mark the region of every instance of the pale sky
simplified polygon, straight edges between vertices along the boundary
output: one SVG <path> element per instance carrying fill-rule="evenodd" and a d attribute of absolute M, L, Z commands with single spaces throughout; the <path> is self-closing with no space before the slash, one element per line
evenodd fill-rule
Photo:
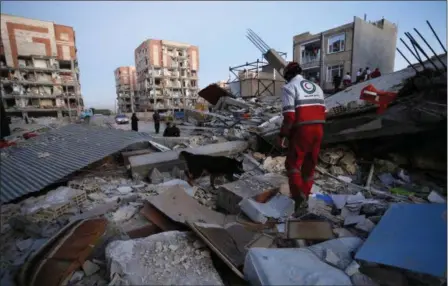
<path fill-rule="evenodd" d="M 199 86 L 203 88 L 216 81 L 229 79 L 229 66 L 236 66 L 253 61 L 260 57 L 260 52 L 245 36 L 247 27 L 253 29 L 270 47 L 288 54 L 288 60 L 292 59 L 293 36 L 305 32 L 318 33 L 353 21 L 354 15 L 363 18 L 366 12 L 368 20 L 374 21 L 384 18 L 398 25 L 399 37 L 404 37 L 404 32 L 411 32 L 417 38 L 413 28 L 417 28 L 438 53 L 442 50 L 426 24 L 428 19 L 446 46 L 447 20 L 447 1 L 401 1 L 369 2 L 359 1 L 341 2 L 337 1 L 327 2 L 312 1 L 296 2 L 242 2 L 238 1 L 222 2 L 176 2 L 172 1 L 160 2 L 90 2 L 54 1 L 48 2 L 32 1 L 28 2 L 14 1 L 1 1 L 1 12 L 71 26 L 75 29 L 82 93 L 87 107 L 106 108 L 113 108 L 116 96 L 113 70 L 120 66 L 134 65 L 134 49 L 147 38 L 162 39 L 183 42 L 199 46 L 200 57 Z M 395 64 L 395 71 L 408 65 L 397 52 Z M 398 41 L 396 45 L 404 51 L 403 44 Z M 411 55 L 406 51 L 405 56 L 411 59 Z"/>

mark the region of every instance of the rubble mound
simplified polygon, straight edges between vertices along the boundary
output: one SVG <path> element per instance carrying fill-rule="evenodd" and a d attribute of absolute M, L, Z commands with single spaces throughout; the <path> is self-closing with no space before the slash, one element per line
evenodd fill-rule
<path fill-rule="evenodd" d="M 106 249 L 106 257 L 111 265 L 110 271 L 112 283 L 108 285 L 120 284 L 117 280 L 121 280 L 121 285 L 223 285 L 221 278 L 213 266 L 209 251 L 205 249 L 201 249 L 199 245 L 191 234 L 187 232 L 171 231 L 149 236 L 145 238 L 123 241 L 114 241 L 109 244 Z"/>

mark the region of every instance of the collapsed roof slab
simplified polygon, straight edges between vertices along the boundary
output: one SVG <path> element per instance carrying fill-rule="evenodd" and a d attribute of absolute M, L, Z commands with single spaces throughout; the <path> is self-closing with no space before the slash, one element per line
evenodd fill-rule
<path fill-rule="evenodd" d="M 164 172 L 169 171 L 176 166 L 180 168 L 185 164 L 179 158 L 180 151 L 186 151 L 195 154 L 218 156 L 228 156 L 237 154 L 248 148 L 248 143 L 245 141 L 231 141 L 222 143 L 212 144 L 195 148 L 180 149 L 175 151 L 171 151 L 159 153 L 154 153 L 130 157 L 129 160 L 131 167 L 132 176 L 144 178 L 149 174 L 150 170 L 157 168 L 159 171 Z"/>

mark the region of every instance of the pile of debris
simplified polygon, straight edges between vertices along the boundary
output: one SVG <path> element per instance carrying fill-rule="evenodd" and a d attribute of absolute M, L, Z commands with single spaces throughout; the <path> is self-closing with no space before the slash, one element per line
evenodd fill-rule
<path fill-rule="evenodd" d="M 291 218 L 295 203 L 289 198 L 287 179 L 284 174 L 284 157 L 247 150 L 249 145 L 240 141 L 233 141 L 197 147 L 196 153 L 244 156 L 246 173 L 234 182 L 222 181 L 218 191 L 211 188 L 207 177 L 202 177 L 193 188 L 184 179 L 182 163 L 177 161 L 178 150 L 143 154 L 139 151 L 122 152 L 124 164 L 131 170 L 133 180 L 125 174 L 109 176 L 97 172 L 82 175 L 43 195 L 28 198 L 17 203 L 1 205 L 2 266 L 2 283 L 11 282 L 14 277 L 28 285 L 41 283 L 81 285 L 164 284 L 181 284 L 218 285 L 229 284 L 229 279 L 262 285 L 284 284 L 307 285 L 333 284 L 350 285 L 380 285 L 391 276 L 402 284 L 406 281 L 431 284 L 435 277 L 443 277 L 444 272 L 437 267 L 425 266 L 426 261 L 443 264 L 437 246 L 444 247 L 442 231 L 446 226 L 442 219 L 433 226 L 425 226 L 430 236 L 425 236 L 425 251 L 416 253 L 413 237 L 420 240 L 419 223 L 442 218 L 446 207 L 446 188 L 438 187 L 408 173 L 392 161 L 374 160 L 368 169 L 346 145 L 322 149 L 307 212 L 299 218 Z M 413 264 L 398 258 L 404 252 L 417 257 Z M 48 269 L 53 269 L 54 277 L 48 281 Z M 409 244 L 402 244 L 403 240 L 412 240 Z M 61 259 L 68 263 L 59 264 Z"/>

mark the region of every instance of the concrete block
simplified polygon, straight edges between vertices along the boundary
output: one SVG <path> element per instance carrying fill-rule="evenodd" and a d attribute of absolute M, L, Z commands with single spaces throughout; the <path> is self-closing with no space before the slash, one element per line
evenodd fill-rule
<path fill-rule="evenodd" d="M 83 263 L 82 267 L 85 274 L 87 276 L 93 275 L 95 273 L 100 270 L 100 267 L 94 263 L 88 260 L 87 260 Z"/>
<path fill-rule="evenodd" d="M 212 144 L 195 148 L 189 148 L 163 152 L 154 153 L 143 155 L 130 157 L 129 160 L 133 177 L 137 176 L 141 176 L 141 178 L 145 178 L 151 169 L 156 168 L 161 172 L 171 171 L 174 166 L 184 169 L 185 163 L 178 158 L 180 151 L 187 151 L 195 154 L 199 154 L 217 156 L 228 156 L 237 154 L 247 149 L 248 145 L 247 141 L 231 141 L 222 143 Z"/>
<path fill-rule="evenodd" d="M 224 209 L 231 214 L 238 214 L 240 211 L 239 202 L 246 198 L 252 198 L 264 192 L 275 188 L 279 188 L 280 184 L 287 183 L 287 177 L 277 174 L 269 173 L 267 174 L 250 177 L 237 181 L 225 184 L 220 187 L 217 198 L 217 206 Z"/>

